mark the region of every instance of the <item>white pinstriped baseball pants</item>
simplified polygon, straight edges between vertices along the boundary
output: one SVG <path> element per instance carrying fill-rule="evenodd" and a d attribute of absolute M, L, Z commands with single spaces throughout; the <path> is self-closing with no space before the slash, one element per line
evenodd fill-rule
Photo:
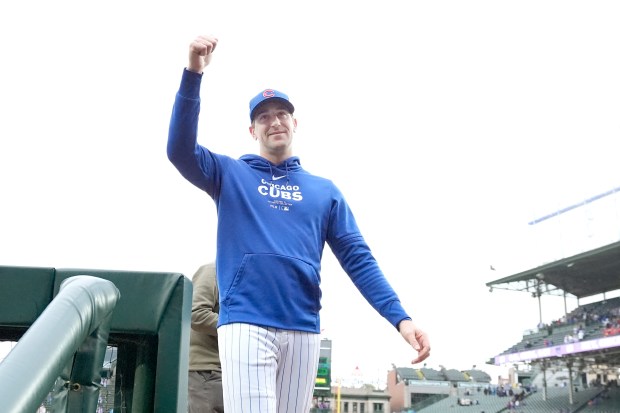
<path fill-rule="evenodd" d="M 218 327 L 218 340 L 222 372 L 222 381 L 224 397 L 224 412 L 229 413 L 307 413 L 311 407 L 312 397 L 317 371 L 320 346 L 320 335 L 315 333 L 268 328 L 242 323 L 234 323 Z"/>

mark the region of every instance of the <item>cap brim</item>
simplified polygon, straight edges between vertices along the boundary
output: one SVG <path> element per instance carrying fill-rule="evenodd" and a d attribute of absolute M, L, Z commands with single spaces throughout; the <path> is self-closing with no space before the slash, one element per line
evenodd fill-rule
<path fill-rule="evenodd" d="M 265 103 L 270 102 L 277 101 L 283 104 L 292 115 L 294 112 L 294 107 L 291 102 L 285 99 L 278 97 L 272 97 L 267 99 L 266 99 L 261 102 L 258 104 L 256 106 L 252 111 L 250 115 L 251 121 L 253 121 L 256 113 Z"/>

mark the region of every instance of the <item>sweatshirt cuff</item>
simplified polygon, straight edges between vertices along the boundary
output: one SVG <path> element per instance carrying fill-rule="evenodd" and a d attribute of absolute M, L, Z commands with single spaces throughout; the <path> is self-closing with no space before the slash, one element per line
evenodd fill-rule
<path fill-rule="evenodd" d="M 397 322 L 396 322 L 395 326 L 398 332 L 399 331 L 400 333 L 400 329 L 399 326 L 402 321 L 406 320 L 410 320 L 410 321 L 412 320 L 410 316 L 409 318 L 408 316 L 403 318 L 402 319 Z"/>
<path fill-rule="evenodd" d="M 179 94 L 184 97 L 190 99 L 200 99 L 200 90 L 201 82 L 203 74 L 190 71 L 185 68 L 182 75 L 181 84 L 179 90 Z"/>

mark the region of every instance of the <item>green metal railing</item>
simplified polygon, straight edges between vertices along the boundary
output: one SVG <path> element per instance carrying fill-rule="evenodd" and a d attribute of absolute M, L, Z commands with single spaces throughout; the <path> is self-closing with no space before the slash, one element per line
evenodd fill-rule
<path fill-rule="evenodd" d="M 3 361 L 0 365 L 0 399 L 2 403 L 2 413 L 19 413 L 36 411 L 42 401 L 54 386 L 54 411 L 71 413 L 84 412 L 95 412 L 99 393 L 100 372 L 105 354 L 113 311 L 120 297 L 120 292 L 111 281 L 90 276 L 80 275 L 65 279 L 62 283 L 58 294 L 49 304 Z"/>

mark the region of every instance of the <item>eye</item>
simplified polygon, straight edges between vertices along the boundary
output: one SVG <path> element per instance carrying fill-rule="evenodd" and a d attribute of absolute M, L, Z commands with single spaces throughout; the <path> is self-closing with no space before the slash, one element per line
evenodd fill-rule
<path fill-rule="evenodd" d="M 288 118 L 289 113 L 288 112 L 284 110 L 281 110 L 277 112 L 277 115 L 279 119 L 284 119 Z"/>

